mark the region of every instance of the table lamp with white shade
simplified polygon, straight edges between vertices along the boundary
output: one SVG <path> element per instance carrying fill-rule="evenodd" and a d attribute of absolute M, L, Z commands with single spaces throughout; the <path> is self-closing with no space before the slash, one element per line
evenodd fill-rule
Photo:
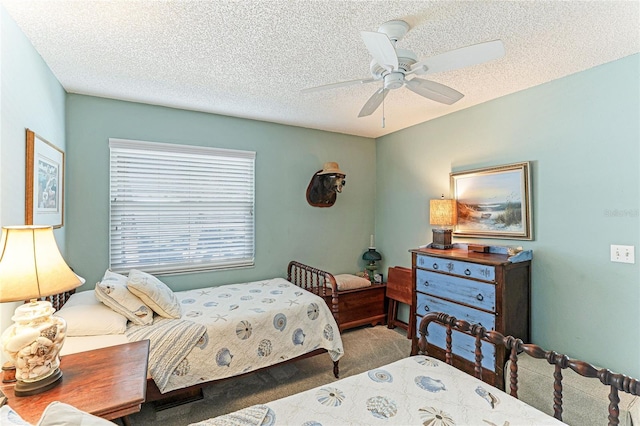
<path fill-rule="evenodd" d="M 31 301 L 18 307 L 12 319 L 14 323 L 2 333 L 1 340 L 3 348 L 16 368 L 15 396 L 33 395 L 52 388 L 61 382 L 62 376 L 59 366 L 59 352 L 63 344 L 66 332 L 66 322 L 61 317 L 51 316 L 55 310 L 50 302 L 37 299 L 71 290 L 83 284 L 84 280 L 76 275 L 65 262 L 56 243 L 52 226 L 14 226 L 3 227 L 0 242 L 0 302 Z"/>

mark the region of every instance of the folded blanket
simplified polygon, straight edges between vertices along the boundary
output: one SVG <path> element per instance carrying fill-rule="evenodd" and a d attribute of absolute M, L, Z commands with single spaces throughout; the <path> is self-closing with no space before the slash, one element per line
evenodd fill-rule
<path fill-rule="evenodd" d="M 269 409 L 264 405 L 255 405 L 229 414 L 209 419 L 196 423 L 191 424 L 188 426 L 258 426 L 262 425 Z"/>
<path fill-rule="evenodd" d="M 206 332 L 206 326 L 186 320 L 156 317 L 152 325 L 132 325 L 126 330 L 125 335 L 129 341 L 150 340 L 148 371 L 159 390 L 163 392 L 173 372 L 200 340 Z"/>

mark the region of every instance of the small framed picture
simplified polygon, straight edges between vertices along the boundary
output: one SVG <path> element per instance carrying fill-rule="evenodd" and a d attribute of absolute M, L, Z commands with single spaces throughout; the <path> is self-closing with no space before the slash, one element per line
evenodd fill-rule
<path fill-rule="evenodd" d="M 379 274 L 378 273 L 374 274 L 374 282 L 377 283 L 382 283 L 383 281 L 383 274 Z"/>
<path fill-rule="evenodd" d="M 48 225 L 58 228 L 63 227 L 64 179 L 64 152 L 27 128 L 26 135 L 27 144 L 26 151 L 26 164 L 25 225 Z"/>

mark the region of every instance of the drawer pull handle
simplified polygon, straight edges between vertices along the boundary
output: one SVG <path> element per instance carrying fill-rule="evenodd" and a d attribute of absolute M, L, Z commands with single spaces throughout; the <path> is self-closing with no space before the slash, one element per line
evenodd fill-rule
<path fill-rule="evenodd" d="M 437 270 L 438 268 L 438 264 L 436 263 L 434 263 L 432 267 L 433 269 Z"/>
<path fill-rule="evenodd" d="M 469 269 L 465 269 L 464 273 L 466 276 L 470 276 L 471 275 L 471 271 Z"/>
<path fill-rule="evenodd" d="M 430 307 L 429 309 L 428 305 L 425 305 L 424 310 L 426 312 L 430 312 Z"/>
<path fill-rule="evenodd" d="M 484 296 L 482 294 L 478 294 L 476 297 L 477 300 L 482 301 L 484 300 Z"/>
<path fill-rule="evenodd" d="M 425 280 L 423 284 L 426 288 L 427 287 L 430 285 L 428 281 Z"/>

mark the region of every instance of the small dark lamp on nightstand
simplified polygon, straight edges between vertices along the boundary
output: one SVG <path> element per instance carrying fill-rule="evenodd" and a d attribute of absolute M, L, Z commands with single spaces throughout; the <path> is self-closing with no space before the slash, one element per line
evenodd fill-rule
<path fill-rule="evenodd" d="M 374 275 L 377 268 L 376 262 L 381 260 L 381 255 L 376 251 L 375 247 L 369 247 L 368 251 L 367 251 L 362 255 L 362 259 L 368 262 L 365 268 L 370 272 L 368 272 L 371 283 L 374 283 L 375 280 Z"/>
<path fill-rule="evenodd" d="M 430 200 L 430 224 L 439 226 L 439 228 L 435 228 L 432 230 L 433 236 L 432 248 L 441 249 L 449 249 L 453 248 L 452 241 L 452 227 L 457 223 L 456 208 L 456 201 L 452 199 L 444 199 L 444 195 L 439 199 L 434 199 Z"/>

